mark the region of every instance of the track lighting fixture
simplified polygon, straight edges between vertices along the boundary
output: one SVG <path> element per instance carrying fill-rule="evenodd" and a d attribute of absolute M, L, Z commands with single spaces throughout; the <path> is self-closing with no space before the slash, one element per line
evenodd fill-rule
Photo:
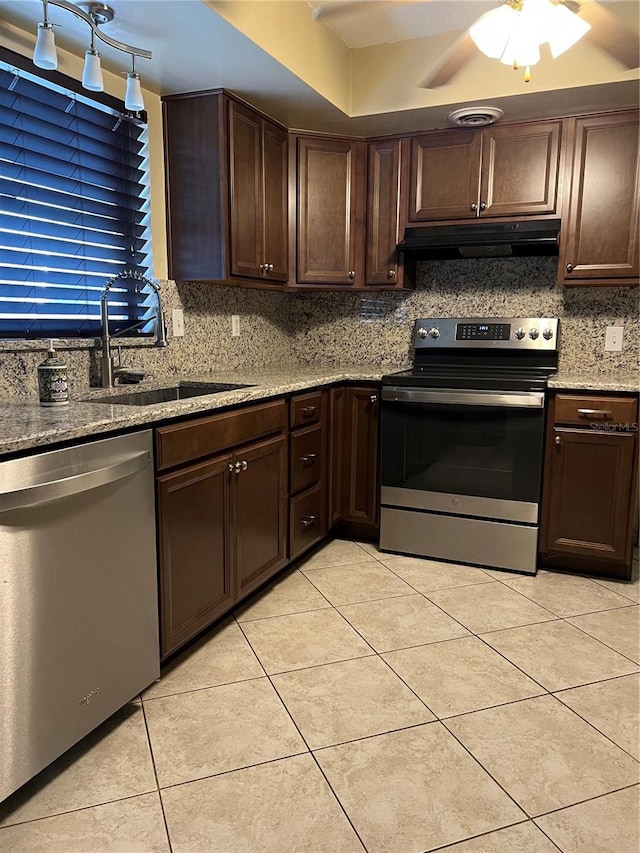
<path fill-rule="evenodd" d="M 50 4 L 70 12 L 85 21 L 91 29 L 91 40 L 90 47 L 86 52 L 82 80 L 83 87 L 91 91 L 102 91 L 104 87 L 100 60 L 101 56 L 94 45 L 96 37 L 111 47 L 130 54 L 132 58 L 132 70 L 127 73 L 125 104 L 127 110 L 137 112 L 144 109 L 140 80 L 140 76 L 135 70 L 135 57 L 151 59 L 152 55 L 150 51 L 129 45 L 112 38 L 101 30 L 100 26 L 113 20 L 114 10 L 104 3 L 90 2 L 75 4 L 66 0 L 43 0 L 43 20 L 38 24 L 37 39 L 33 59 L 35 65 L 46 70 L 53 70 L 57 68 L 57 58 L 52 24 L 48 17 L 48 8 Z"/>

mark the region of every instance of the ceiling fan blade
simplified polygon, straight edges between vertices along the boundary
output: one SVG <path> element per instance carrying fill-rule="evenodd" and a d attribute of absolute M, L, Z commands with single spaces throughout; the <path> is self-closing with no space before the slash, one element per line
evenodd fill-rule
<path fill-rule="evenodd" d="M 478 49 L 467 31 L 458 38 L 419 85 L 423 88 L 430 89 L 445 85 L 478 53 Z"/>
<path fill-rule="evenodd" d="M 638 35 L 624 28 L 619 22 L 613 13 L 594 0 L 581 0 L 578 15 L 591 25 L 591 29 L 584 37 L 619 61 L 630 69 L 640 67 L 640 39 Z"/>
<path fill-rule="evenodd" d="M 343 2 L 335 3 L 322 3 L 314 8 L 312 12 L 312 19 L 316 20 L 320 19 L 335 20 L 350 14 L 356 9 L 360 8 L 367 9 L 386 9 L 398 6 L 420 3 L 428 3 L 432 0 L 344 0 Z"/>

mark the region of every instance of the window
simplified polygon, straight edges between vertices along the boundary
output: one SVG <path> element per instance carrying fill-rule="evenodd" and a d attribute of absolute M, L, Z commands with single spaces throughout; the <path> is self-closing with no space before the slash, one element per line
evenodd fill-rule
<path fill-rule="evenodd" d="M 125 269 L 146 275 L 149 268 L 149 237 L 146 159 L 146 125 L 140 118 L 123 113 L 124 105 L 109 96 L 86 97 L 76 82 L 56 73 L 35 75 L 28 60 L 4 50 L 0 51 L 0 338 L 94 337 L 100 334 L 100 298 L 107 280 Z M 120 331 L 150 315 L 152 297 L 145 288 L 139 293 L 125 285 L 112 287 L 109 302 L 110 332 Z"/>

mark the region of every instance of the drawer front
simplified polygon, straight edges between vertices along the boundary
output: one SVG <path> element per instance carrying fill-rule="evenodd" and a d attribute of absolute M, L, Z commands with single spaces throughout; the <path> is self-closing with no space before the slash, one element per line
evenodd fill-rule
<path fill-rule="evenodd" d="M 634 398 L 599 396 L 583 396 L 559 394 L 555 398 L 554 419 L 554 424 L 568 424 L 582 426 L 588 428 L 592 425 L 602 424 L 621 425 L 617 429 L 624 430 L 626 424 L 628 430 L 637 419 L 637 404 Z"/>
<path fill-rule="evenodd" d="M 323 468 L 322 447 L 322 427 L 319 425 L 311 428 L 298 431 L 290 436 L 290 493 L 294 494 L 320 481 Z"/>
<path fill-rule="evenodd" d="M 307 548 L 326 535 L 326 525 L 322 515 L 322 487 L 319 485 L 290 500 L 290 559 L 294 559 Z"/>
<path fill-rule="evenodd" d="M 290 400 L 290 428 L 294 428 L 302 426 L 306 426 L 319 421 L 322 413 L 322 392 L 318 391 L 307 394 L 298 395 Z"/>
<path fill-rule="evenodd" d="M 286 404 L 284 400 L 280 400 L 240 410 L 232 410 L 219 414 L 157 428 L 156 433 L 156 468 L 160 471 L 194 460 L 205 457 L 246 442 L 282 432 L 286 429 Z"/>

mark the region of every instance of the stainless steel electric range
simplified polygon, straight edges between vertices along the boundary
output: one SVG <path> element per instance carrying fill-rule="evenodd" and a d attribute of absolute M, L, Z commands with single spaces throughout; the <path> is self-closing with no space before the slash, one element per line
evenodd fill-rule
<path fill-rule="evenodd" d="M 381 416 L 381 518 L 380 549 L 535 574 L 542 478 L 546 392 L 548 377 L 558 370 L 559 320 L 548 318 L 417 319 L 414 334 L 414 364 L 411 370 L 383 377 Z"/>

